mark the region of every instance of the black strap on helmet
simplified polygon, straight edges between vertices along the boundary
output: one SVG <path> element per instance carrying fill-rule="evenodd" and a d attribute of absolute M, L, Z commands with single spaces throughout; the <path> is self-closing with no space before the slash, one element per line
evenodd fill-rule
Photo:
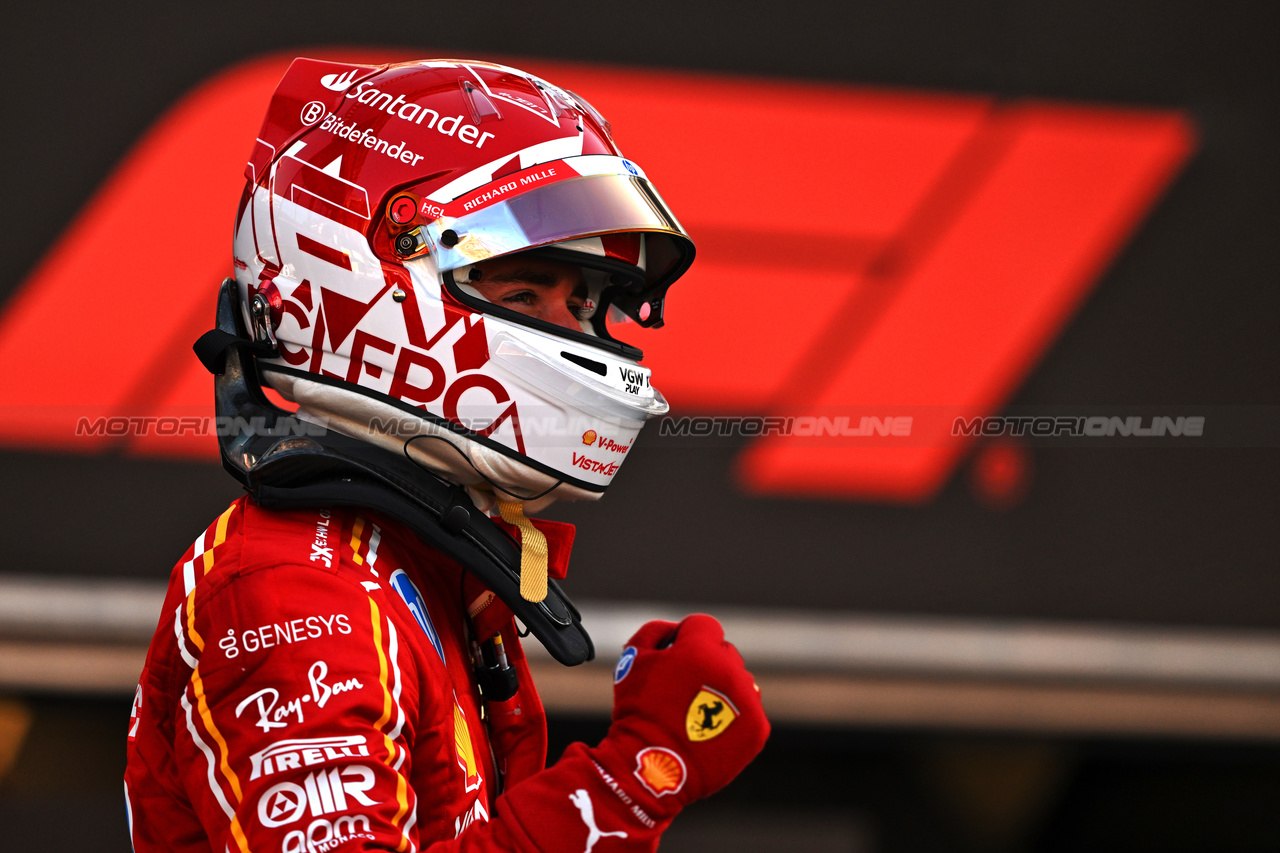
<path fill-rule="evenodd" d="M 236 304 L 236 283 L 230 278 L 222 283 L 217 307 L 217 328 L 202 335 L 194 347 L 199 358 L 215 376 L 215 403 L 220 422 L 236 428 L 220 429 L 218 439 L 224 468 L 241 482 L 261 507 L 280 510 L 335 506 L 363 507 L 388 516 L 409 527 L 424 541 L 464 567 L 496 594 L 560 663 L 571 666 L 593 659 L 595 650 L 576 609 L 554 580 L 549 581 L 547 599 L 536 604 L 519 595 L 520 546 L 474 505 L 464 489 L 438 477 L 404 457 L 298 419 L 273 405 L 264 395 L 253 356 L 266 352 L 245 334 Z"/>

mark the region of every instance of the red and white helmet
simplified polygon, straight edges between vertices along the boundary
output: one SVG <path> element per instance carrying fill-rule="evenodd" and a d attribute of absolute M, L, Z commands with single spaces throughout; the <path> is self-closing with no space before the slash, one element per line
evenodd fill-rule
<path fill-rule="evenodd" d="M 410 458 L 468 489 L 485 510 L 497 499 L 530 501 L 535 509 L 555 498 L 588 499 L 603 494 L 647 418 L 667 411 L 636 348 L 613 338 L 609 324 L 661 325 L 666 290 L 693 262 L 694 245 L 638 166 L 620 155 L 607 122 L 580 97 L 524 72 L 484 62 L 432 60 L 374 67 L 297 59 L 277 87 L 247 169 L 234 238 L 235 273 L 246 323 L 278 346 L 278 358 L 258 359 L 263 379 L 315 422 Z M 518 253 L 574 264 L 582 273 L 572 329 L 487 301 L 475 285 L 476 265 Z M 248 306 L 261 293 L 272 309 L 255 317 Z"/>

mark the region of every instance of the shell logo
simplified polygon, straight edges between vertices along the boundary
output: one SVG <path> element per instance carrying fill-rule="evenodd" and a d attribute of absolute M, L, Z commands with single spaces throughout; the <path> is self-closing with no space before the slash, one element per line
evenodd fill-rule
<path fill-rule="evenodd" d="M 583 433 L 582 440 L 584 445 L 592 445 L 597 439 L 597 432 L 594 430 L 588 430 Z"/>
<path fill-rule="evenodd" d="M 480 787 L 483 780 L 478 770 L 471 736 L 465 714 L 455 698 L 454 707 L 454 741 L 457 763 L 464 773 L 465 778 L 464 785 L 466 791 L 473 791 Z"/>
<path fill-rule="evenodd" d="M 649 792 L 658 797 L 681 791 L 687 777 L 687 771 L 683 759 L 672 750 L 660 747 L 648 747 L 637 753 L 637 765 L 634 774 L 642 783 Z"/>

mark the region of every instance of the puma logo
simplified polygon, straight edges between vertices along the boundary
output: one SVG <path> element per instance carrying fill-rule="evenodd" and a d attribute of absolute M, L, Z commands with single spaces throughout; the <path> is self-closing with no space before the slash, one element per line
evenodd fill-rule
<path fill-rule="evenodd" d="M 628 838 L 626 831 L 614 831 L 604 832 L 598 828 L 595 821 L 593 803 L 586 789 L 576 789 L 569 797 L 581 814 L 582 819 L 588 830 L 587 843 L 583 853 L 592 853 L 594 846 L 602 837 L 611 836 L 622 838 Z"/>

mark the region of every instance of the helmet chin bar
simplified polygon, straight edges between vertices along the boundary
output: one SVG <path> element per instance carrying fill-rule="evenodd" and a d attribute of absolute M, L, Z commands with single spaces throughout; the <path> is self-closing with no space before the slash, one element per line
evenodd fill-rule
<path fill-rule="evenodd" d="M 253 355 L 260 346 L 247 336 L 237 305 L 239 292 L 233 279 L 223 281 L 218 300 L 216 328 L 197 341 L 196 352 L 215 376 L 215 403 L 220 422 L 238 424 L 239 431 L 220 430 L 219 444 L 223 465 L 263 508 L 285 510 L 308 507 L 351 506 L 372 509 L 404 523 L 423 540 L 463 566 L 503 600 L 559 663 L 571 666 L 593 659 L 594 650 L 576 609 L 554 580 L 549 580 L 547 599 L 537 604 L 524 600 L 519 593 L 520 548 L 510 537 L 475 506 L 463 488 L 439 478 L 408 459 L 297 418 L 273 405 L 263 392 Z"/>

